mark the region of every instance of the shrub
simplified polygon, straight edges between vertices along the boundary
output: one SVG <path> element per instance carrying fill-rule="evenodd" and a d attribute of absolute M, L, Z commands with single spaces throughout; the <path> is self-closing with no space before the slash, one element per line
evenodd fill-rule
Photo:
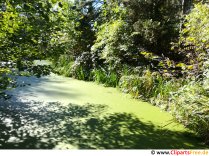
<path fill-rule="evenodd" d="M 181 87 L 178 91 L 176 91 L 169 96 L 169 100 L 167 100 L 168 106 L 170 110 L 176 119 L 187 127 L 191 129 L 204 138 L 207 143 L 209 143 L 209 98 L 208 89 L 209 84 L 208 77 L 209 79 L 208 69 L 209 65 L 208 61 L 209 39 L 209 28 L 208 30 L 209 16 L 208 12 L 209 10 L 209 5 L 207 4 L 197 3 L 190 13 L 185 17 L 186 21 L 180 35 L 179 46 L 179 51 L 187 57 L 184 61 L 185 64 L 182 69 L 187 76 L 193 79 L 190 83 Z"/>
<path fill-rule="evenodd" d="M 96 69 L 91 73 L 95 76 L 93 76 L 94 78 L 92 79 L 98 83 L 105 83 L 107 78 L 106 71 L 103 69 Z"/>
<path fill-rule="evenodd" d="M 108 66 L 109 70 L 109 71 L 113 71 L 116 72 L 122 68 L 124 62 L 131 64 L 137 64 L 143 61 L 141 59 L 139 62 L 139 57 L 141 57 L 133 41 L 133 37 L 131 34 L 132 29 L 128 23 L 122 20 L 114 20 L 116 21 L 111 21 L 100 26 L 97 34 L 97 38 L 94 45 L 93 45 L 91 49 L 92 53 L 96 53 L 99 55 L 100 59 L 103 59 L 106 66 Z"/>
<path fill-rule="evenodd" d="M 103 69 L 96 69 L 92 72 L 93 76 L 93 80 L 99 83 L 105 84 L 105 86 L 107 86 L 116 87 L 118 84 L 119 78 L 118 74 L 117 74 L 113 72 L 108 72 Z"/>
<path fill-rule="evenodd" d="M 209 21 L 209 13 L 208 15 L 209 9 L 209 5 L 207 4 L 206 4 L 199 3 L 195 5 L 194 10 L 193 8 L 190 14 L 189 14 L 185 17 L 186 21 L 184 25 L 184 29 L 181 31 L 179 43 L 179 50 L 181 54 L 186 56 L 185 61 L 184 61 L 187 65 L 187 69 L 188 69 L 187 73 L 191 75 L 196 75 L 203 72 L 204 68 L 203 67 L 204 61 L 208 59 L 209 41 L 209 29 L 208 25 Z"/>
<path fill-rule="evenodd" d="M 172 83 L 167 83 L 167 80 L 164 80 L 162 76 L 159 73 L 155 72 L 152 73 L 150 70 L 145 70 L 141 76 L 136 75 L 124 76 L 120 79 L 119 83 L 119 87 L 125 92 L 130 93 L 136 98 L 140 98 L 139 97 L 146 99 L 153 97 L 157 97 L 158 93 L 159 94 L 163 95 L 166 94 L 166 96 L 171 89 L 172 88 L 170 84 Z M 168 87 L 165 87 L 165 83 L 166 85 Z"/>
<path fill-rule="evenodd" d="M 178 121 L 182 123 L 187 127 L 193 130 L 198 134 L 203 137 L 204 137 L 205 141 L 209 143 L 209 95 L 202 85 L 203 84 L 194 81 L 181 88 L 171 96 L 170 105 L 171 111 L 172 113 Z"/>
<path fill-rule="evenodd" d="M 92 56 L 91 53 L 87 52 L 85 52 L 79 57 L 77 57 L 75 61 L 70 70 L 70 75 L 75 78 L 81 80 L 89 80 L 93 79 L 91 77 L 91 72 L 93 68 Z"/>
<path fill-rule="evenodd" d="M 209 142 L 209 92 L 208 94 L 209 87 L 209 83 L 208 79 L 205 79 L 204 82 L 198 82 L 195 80 L 191 81 L 191 80 L 176 79 L 174 78 L 170 79 L 163 77 L 157 73 L 152 73 L 147 69 L 141 76 L 137 75 L 123 76 L 119 82 L 119 86 L 123 92 L 130 93 L 133 97 L 138 98 L 142 98 L 151 101 L 151 103 L 156 105 L 171 112 L 176 119 L 177 120 L 204 138 L 206 142 Z"/>
<path fill-rule="evenodd" d="M 8 87 L 9 83 L 10 82 L 8 77 L 6 76 L 0 75 L 0 93 Z"/>
<path fill-rule="evenodd" d="M 186 21 L 184 25 L 185 27 L 182 31 L 180 41 L 185 43 L 187 44 L 191 44 L 196 46 L 197 50 L 199 50 L 199 52 L 205 52 L 204 49 L 207 48 L 205 49 L 209 48 L 209 29 L 208 25 L 209 21 L 209 13 L 208 15 L 209 9 L 209 5 L 207 4 L 197 3 L 194 8 L 191 12 L 191 13 L 186 16 Z M 202 50 L 204 51 L 201 51 Z"/>
<path fill-rule="evenodd" d="M 152 72 L 149 70 L 145 70 L 142 74 L 141 76 L 137 75 L 124 76 L 121 78 L 119 82 L 119 86 L 123 92 L 129 93 L 135 97 L 136 98 L 142 98 L 147 100 L 151 102 L 151 103 L 160 107 L 167 110 L 169 109 L 168 103 L 170 96 L 171 93 L 176 91 L 186 83 L 186 81 L 182 79 L 168 78 L 162 76 L 157 72 Z"/>
<path fill-rule="evenodd" d="M 28 69 L 29 73 L 26 72 L 26 75 L 31 73 L 33 75 L 37 77 L 46 76 L 46 75 L 50 75 L 50 74 L 52 70 L 50 65 L 34 65 L 36 66 L 32 66 L 32 67 Z"/>
<path fill-rule="evenodd" d="M 67 55 L 62 55 L 56 60 L 51 61 L 54 63 L 52 64 L 53 70 L 54 72 L 65 76 L 71 76 L 70 74 L 71 68 L 73 64 L 74 61 L 73 61 L 72 57 L 71 57 Z"/>

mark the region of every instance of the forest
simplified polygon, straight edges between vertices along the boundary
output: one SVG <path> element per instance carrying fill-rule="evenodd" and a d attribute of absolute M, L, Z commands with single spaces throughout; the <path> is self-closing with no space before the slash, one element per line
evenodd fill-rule
<path fill-rule="evenodd" d="M 73 0 L 38 0 L 34 1 L 26 0 L 0 0 L 0 98 L 6 100 L 10 98 L 5 91 L 10 90 L 17 87 L 15 76 L 32 76 L 41 77 L 47 75 L 51 72 L 75 79 L 89 82 L 93 81 L 106 87 L 114 87 L 138 100 L 144 101 L 167 112 L 173 116 L 174 120 L 190 130 L 201 139 L 205 146 L 209 144 L 209 2 L 206 0 Z M 34 65 L 34 60 L 47 60 L 51 62 L 51 65 Z M 0 128 L 2 127 L 4 110 L 0 106 Z M 77 106 L 73 106 L 73 108 L 79 108 L 79 110 L 84 110 Z M 106 144 L 105 148 L 114 148 Z M 3 144 L 0 139 L 0 149 Z M 98 123 L 103 124 L 104 119 Z M 0 132 L 0 137 L 5 135 Z M 119 115 L 117 119 L 122 119 Z M 111 121 L 106 117 L 107 121 Z"/>

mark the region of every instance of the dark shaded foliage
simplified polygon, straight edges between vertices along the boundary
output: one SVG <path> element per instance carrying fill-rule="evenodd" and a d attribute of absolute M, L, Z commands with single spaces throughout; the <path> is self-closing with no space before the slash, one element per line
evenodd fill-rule
<path fill-rule="evenodd" d="M 35 65 L 37 66 L 32 66 L 32 67 L 28 69 L 31 74 L 38 77 L 49 75 L 51 73 L 52 69 L 50 65 Z"/>

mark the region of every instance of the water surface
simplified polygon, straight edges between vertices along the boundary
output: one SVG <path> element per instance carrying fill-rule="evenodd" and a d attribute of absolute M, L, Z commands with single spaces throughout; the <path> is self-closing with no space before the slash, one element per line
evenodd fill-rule
<path fill-rule="evenodd" d="M 0 143 L 0 147 L 5 148 L 30 148 L 83 149 L 133 149 L 174 148 L 207 148 L 196 137 L 180 124 L 174 121 L 171 115 L 148 103 L 133 99 L 130 95 L 122 93 L 115 88 L 107 88 L 92 82 L 86 82 L 52 74 L 41 78 L 31 77 L 19 77 L 18 80 L 19 87 L 7 93 L 13 95 L 11 99 L 0 106 L 0 110 L 5 114 L 3 110 L 10 110 L 12 114 L 2 115 L 2 119 L 5 124 L 12 129 L 8 134 L 4 136 L 4 143 Z"/>

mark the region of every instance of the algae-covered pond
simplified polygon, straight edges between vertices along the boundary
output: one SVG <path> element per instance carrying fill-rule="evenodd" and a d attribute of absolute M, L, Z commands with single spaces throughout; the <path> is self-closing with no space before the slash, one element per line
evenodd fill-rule
<path fill-rule="evenodd" d="M 0 125 L 1 131 L 0 148 L 21 148 L 68 149 L 153 149 L 159 148 L 163 149 L 172 148 L 207 148 L 191 133 L 181 125 L 174 121 L 171 115 L 148 103 L 133 99 L 127 94 L 123 94 L 115 88 L 107 88 L 92 82 L 86 82 L 52 74 L 41 78 L 31 77 L 18 77 L 18 87 L 8 92 L 9 94 L 13 95 L 11 99 L 1 102 L 0 107 L 2 125 Z"/>

